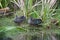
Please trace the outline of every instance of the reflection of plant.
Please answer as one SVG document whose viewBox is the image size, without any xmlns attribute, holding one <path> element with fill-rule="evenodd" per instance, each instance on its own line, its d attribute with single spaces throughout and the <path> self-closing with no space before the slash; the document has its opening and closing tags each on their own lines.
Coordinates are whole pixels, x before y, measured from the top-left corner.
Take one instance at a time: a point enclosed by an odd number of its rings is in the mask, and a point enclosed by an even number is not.
<svg viewBox="0 0 60 40">
<path fill-rule="evenodd" d="M 2 27 L 0 28 L 0 33 L 2 30 L 3 32 L 8 32 L 10 31 L 13 32 L 13 31 L 16 31 L 19 32 L 19 31 L 22 32 L 25 31 L 26 32 L 27 30 L 21 27 L 14 27 L 13 25 L 11 28 L 9 25 L 8 27 Z M 12 31 L 12 30 L 14 30 Z M 18 30 L 18 31 L 17 30 Z"/>
<path fill-rule="evenodd" d="M 1 27 L 0 30 L 0 40 L 1 40 L 4 38 L 9 36 L 7 35 L 11 36 L 17 34 L 21 32 L 25 32 L 27 31 L 23 28 L 15 27 Z M 1 38 L 2 38 L 2 39 L 1 39 Z"/>
</svg>

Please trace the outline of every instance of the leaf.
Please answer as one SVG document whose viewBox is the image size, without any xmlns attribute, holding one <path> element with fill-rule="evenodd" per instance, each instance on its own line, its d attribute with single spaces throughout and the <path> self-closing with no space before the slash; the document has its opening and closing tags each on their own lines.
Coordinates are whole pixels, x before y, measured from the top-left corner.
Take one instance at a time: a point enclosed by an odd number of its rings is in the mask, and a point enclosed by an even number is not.
<svg viewBox="0 0 60 40">
<path fill-rule="evenodd" d="M 35 11 L 29 14 L 29 15 L 34 18 L 39 18 L 39 13 L 38 15 L 37 11 Z"/>
<path fill-rule="evenodd" d="M 7 5 L 8 5 L 10 1 L 6 0 L 2 0 L 1 3 L 1 4 L 3 8 L 7 7 Z"/>
<path fill-rule="evenodd" d="M 2 4 L 0 2 L 0 6 L 2 9 Z"/>
</svg>

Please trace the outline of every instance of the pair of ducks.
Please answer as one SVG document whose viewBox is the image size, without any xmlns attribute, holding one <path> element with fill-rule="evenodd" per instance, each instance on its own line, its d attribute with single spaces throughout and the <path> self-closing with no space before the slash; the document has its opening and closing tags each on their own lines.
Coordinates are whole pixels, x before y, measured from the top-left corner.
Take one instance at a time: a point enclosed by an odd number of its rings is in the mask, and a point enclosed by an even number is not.
<svg viewBox="0 0 60 40">
<path fill-rule="evenodd" d="M 38 25 L 42 23 L 42 20 L 40 19 L 33 19 L 31 16 L 28 20 L 28 24 L 33 25 Z M 27 19 L 26 18 L 25 16 L 20 16 L 19 18 L 17 15 L 14 21 L 15 23 L 20 24 Z"/>
</svg>

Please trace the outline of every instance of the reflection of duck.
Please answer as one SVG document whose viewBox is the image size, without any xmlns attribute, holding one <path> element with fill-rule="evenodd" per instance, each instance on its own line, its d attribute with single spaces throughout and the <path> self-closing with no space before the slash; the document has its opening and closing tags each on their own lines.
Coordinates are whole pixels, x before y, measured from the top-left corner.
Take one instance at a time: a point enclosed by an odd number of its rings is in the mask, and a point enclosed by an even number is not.
<svg viewBox="0 0 60 40">
<path fill-rule="evenodd" d="M 19 24 L 23 22 L 26 18 L 25 16 L 21 16 L 21 17 L 16 16 L 15 20 L 14 21 L 14 22 Z"/>
<path fill-rule="evenodd" d="M 36 19 L 30 18 L 28 21 L 29 24 L 34 25 L 38 25 L 42 23 L 42 20 L 40 19 Z"/>
</svg>

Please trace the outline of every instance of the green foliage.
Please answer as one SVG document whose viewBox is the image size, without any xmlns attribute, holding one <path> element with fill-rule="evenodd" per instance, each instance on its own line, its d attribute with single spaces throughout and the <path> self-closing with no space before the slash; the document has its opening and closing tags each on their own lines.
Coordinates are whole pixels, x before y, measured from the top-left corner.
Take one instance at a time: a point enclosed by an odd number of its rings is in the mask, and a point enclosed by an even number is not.
<svg viewBox="0 0 60 40">
<path fill-rule="evenodd" d="M 9 1 L 7 0 L 2 0 L 1 3 L 3 8 L 7 7 Z"/>
<path fill-rule="evenodd" d="M 16 25 L 13 21 L 14 20 L 13 17 L 11 18 L 11 17 L 9 17 L 7 18 L 7 17 L 0 18 L 0 32 L 3 32 L 3 33 L 1 33 L 3 35 L 3 38 L 4 36 L 16 36 L 18 34 L 27 32 L 27 29 L 23 28 L 22 26 L 21 27 Z M 2 37 L 2 36 L 1 37 Z"/>
<path fill-rule="evenodd" d="M 14 24 L 13 20 L 14 20 L 14 17 L 11 18 L 8 18 L 6 17 L 6 18 L 2 18 L 0 19 L 0 25 L 2 28 L 0 28 L 0 31 L 6 32 L 6 34 L 15 34 L 15 33 L 21 33 L 21 32 L 25 32 L 26 31 L 26 33 L 28 33 L 28 35 L 31 33 L 32 36 L 33 34 L 38 33 L 39 34 L 39 32 L 41 32 L 41 36 L 42 36 L 42 34 L 43 34 L 44 40 L 48 40 L 48 38 L 50 38 L 51 33 L 54 33 L 54 34 L 60 34 L 60 31 L 59 31 L 60 29 L 59 28 L 60 28 L 60 9 L 55 9 L 55 8 L 49 8 L 49 3 L 44 3 L 44 0 L 39 0 L 39 2 L 38 1 L 33 1 L 33 0 L 24 0 L 24 7 L 23 7 L 23 10 L 20 10 L 19 14 L 17 13 L 16 14 L 18 14 L 20 16 L 20 15 L 24 15 L 24 12 L 26 17 L 41 18 L 42 19 L 43 23 L 42 23 L 42 27 L 32 27 L 28 25 L 27 23 L 26 24 L 22 24 L 22 25 L 18 26 L 16 24 Z M 57 19 L 59 21 L 59 26 L 56 26 L 57 25 L 51 24 L 51 18 L 54 18 Z M 0 5 L 1 7 L 6 7 L 9 4 L 5 5 L 7 2 L 5 0 L 2 2 L 2 4 L 0 3 Z M 17 3 L 17 1 L 13 0 L 13 2 L 16 2 Z M 49 30 L 48 26 L 51 27 Z M 25 26 L 26 26 L 26 29 L 25 29 Z M 27 29 L 28 29 L 28 32 L 27 32 Z M 5 3 L 4 5 L 3 2 Z M 34 4 L 33 2 L 35 2 Z M 31 30 L 29 28 L 31 28 Z M 1 0 L 0 1 L 1 2 Z M 39 3 L 37 4 L 37 3 Z M 34 6 L 34 5 L 36 5 Z M 20 27 L 22 27 L 20 28 Z M 42 32 L 44 32 L 42 33 Z M 59 8 L 60 8 L 60 7 Z M 55 11 L 56 11 L 56 12 Z M 55 13 L 54 12 L 55 12 Z M 44 33 L 44 34 L 43 33 Z M 47 34 L 46 34 L 47 33 Z"/>
<path fill-rule="evenodd" d="M 39 15 L 37 11 L 35 11 L 29 14 L 29 15 L 34 18 L 39 18 Z"/>
<path fill-rule="evenodd" d="M 7 6 L 9 2 L 8 0 L 1 0 L 0 3 L 0 7 L 3 8 L 7 7 Z"/>
<path fill-rule="evenodd" d="M 5 27 L 1 27 L 0 30 L 0 38 L 3 37 L 10 35 L 8 36 L 15 36 L 13 35 L 17 36 L 15 35 L 20 34 L 28 31 L 24 29 L 24 28 L 12 26 L 7 26 Z"/>
<path fill-rule="evenodd" d="M 4 8 L 7 7 L 10 2 L 16 2 L 17 4 L 16 0 L 0 0 L 0 8 Z"/>
</svg>

